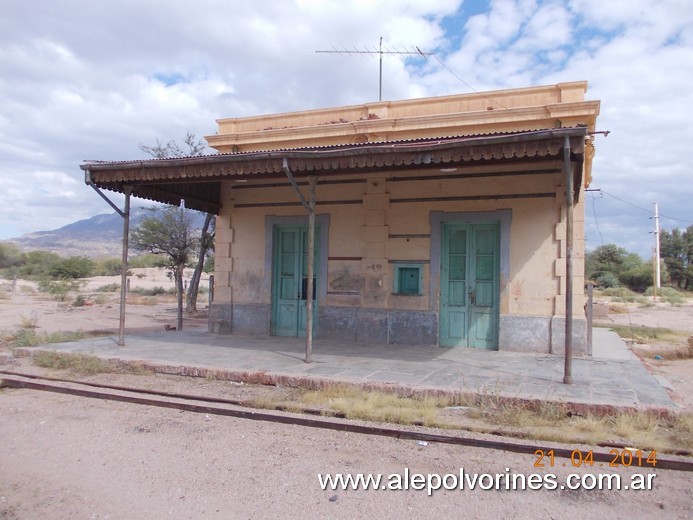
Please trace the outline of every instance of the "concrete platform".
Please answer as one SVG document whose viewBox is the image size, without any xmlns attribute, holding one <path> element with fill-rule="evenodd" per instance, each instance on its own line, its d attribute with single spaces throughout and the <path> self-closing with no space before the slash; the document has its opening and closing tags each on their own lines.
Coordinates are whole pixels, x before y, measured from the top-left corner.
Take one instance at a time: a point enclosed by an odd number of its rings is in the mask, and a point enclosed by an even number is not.
<svg viewBox="0 0 693 520">
<path fill-rule="evenodd" d="M 652 376 L 616 333 L 607 329 L 594 328 L 593 358 L 573 358 L 573 385 L 563 385 L 564 358 L 557 355 L 500 352 L 461 348 L 442 348 L 400 345 L 362 345 L 346 342 L 315 340 L 313 348 L 313 363 L 304 363 L 305 340 L 300 338 L 254 337 L 209 334 L 206 330 L 196 330 L 127 335 L 125 347 L 118 347 L 116 337 L 101 338 L 44 346 L 57 351 L 89 353 L 104 358 L 143 362 L 161 372 L 269 384 L 317 388 L 340 382 L 383 388 L 402 394 L 432 392 L 476 394 L 522 400 L 563 402 L 582 408 L 643 408 L 674 409 L 678 408 L 659 381 Z M 20 349 L 28 353 L 33 349 Z"/>
</svg>

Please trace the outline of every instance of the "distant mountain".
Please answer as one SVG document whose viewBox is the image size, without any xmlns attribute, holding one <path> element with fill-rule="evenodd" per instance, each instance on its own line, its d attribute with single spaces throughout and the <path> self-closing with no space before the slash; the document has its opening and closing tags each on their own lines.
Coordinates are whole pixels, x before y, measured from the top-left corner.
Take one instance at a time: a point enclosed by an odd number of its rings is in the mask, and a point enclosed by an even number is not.
<svg viewBox="0 0 693 520">
<path fill-rule="evenodd" d="M 87 256 L 92 258 L 120 256 L 122 251 L 122 241 L 123 219 L 118 213 L 114 212 L 110 214 L 100 214 L 93 217 L 75 222 L 54 230 L 33 232 L 14 239 L 4 241 L 16 244 L 22 251 L 40 250 L 51 251 L 64 256 Z M 131 208 L 130 229 L 135 228 L 143 218 L 152 214 L 147 208 Z M 205 215 L 194 211 L 194 226 L 200 230 L 204 222 Z"/>
</svg>

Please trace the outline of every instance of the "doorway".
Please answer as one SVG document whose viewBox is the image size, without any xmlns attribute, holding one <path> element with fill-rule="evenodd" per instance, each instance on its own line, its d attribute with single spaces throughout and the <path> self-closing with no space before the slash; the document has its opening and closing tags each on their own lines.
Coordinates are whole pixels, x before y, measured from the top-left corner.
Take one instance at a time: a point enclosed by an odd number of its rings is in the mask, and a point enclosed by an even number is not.
<svg viewBox="0 0 693 520">
<path fill-rule="evenodd" d="M 440 304 L 440 329 L 439 342 L 441 346 L 459 346 L 497 350 L 498 344 L 500 255 L 499 230 L 499 222 L 456 222 L 443 224 L 441 239 Z"/>
<path fill-rule="evenodd" d="M 273 254 L 272 327 L 274 335 L 281 336 L 306 336 L 307 269 L 308 227 L 304 225 L 282 225 L 275 227 Z M 318 282 L 317 272 L 319 261 L 319 226 L 315 226 L 315 234 L 313 292 L 313 330 L 316 330 Z"/>
</svg>

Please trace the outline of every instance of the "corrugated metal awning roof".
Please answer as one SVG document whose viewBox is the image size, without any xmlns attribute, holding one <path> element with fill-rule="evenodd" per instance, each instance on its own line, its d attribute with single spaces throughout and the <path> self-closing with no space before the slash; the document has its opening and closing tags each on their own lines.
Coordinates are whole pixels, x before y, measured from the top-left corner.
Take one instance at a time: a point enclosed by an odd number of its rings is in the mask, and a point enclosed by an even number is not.
<svg viewBox="0 0 693 520">
<path fill-rule="evenodd" d="M 297 175 L 349 174 L 365 170 L 389 170 L 408 167 L 449 166 L 478 161 L 519 161 L 535 158 L 554 157 L 561 153 L 566 135 L 570 138 L 572 153 L 578 157 L 584 153 L 586 126 L 514 133 L 452 137 L 411 141 L 386 142 L 232 154 L 222 154 L 182 158 L 110 162 L 90 161 L 80 166 L 85 172 L 86 180 L 100 188 L 123 192 L 123 186 L 131 186 L 135 196 L 170 204 L 178 205 L 183 198 L 187 207 L 217 214 L 220 207 L 220 182 L 231 177 L 242 176 L 273 177 L 283 175 L 283 163 L 286 158 L 292 171 Z"/>
</svg>

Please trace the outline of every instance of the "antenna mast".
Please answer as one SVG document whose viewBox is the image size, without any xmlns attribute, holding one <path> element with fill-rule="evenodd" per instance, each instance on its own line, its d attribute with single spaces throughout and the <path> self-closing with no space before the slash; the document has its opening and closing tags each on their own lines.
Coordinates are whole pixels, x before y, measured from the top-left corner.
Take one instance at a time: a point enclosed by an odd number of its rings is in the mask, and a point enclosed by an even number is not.
<svg viewBox="0 0 693 520">
<path fill-rule="evenodd" d="M 315 53 L 339 54 L 362 55 L 379 55 L 379 101 L 382 101 L 382 71 L 383 55 L 399 55 L 420 56 L 425 58 L 436 54 L 429 52 L 422 52 L 417 46 L 414 51 L 387 50 L 383 51 L 382 43 L 383 39 L 381 35 L 379 42 L 379 46 L 378 50 L 370 50 L 366 48 L 363 50 L 347 50 L 349 49 L 338 50 L 334 48 L 331 50 L 316 50 Z"/>
</svg>

